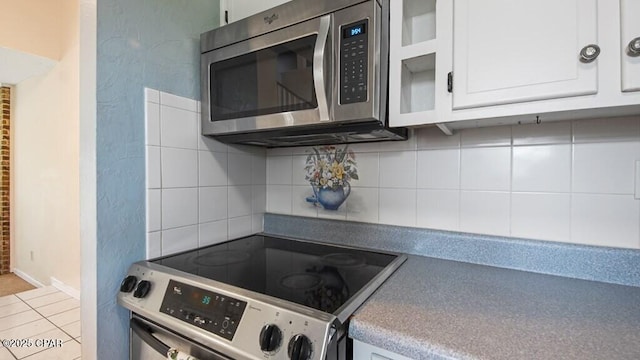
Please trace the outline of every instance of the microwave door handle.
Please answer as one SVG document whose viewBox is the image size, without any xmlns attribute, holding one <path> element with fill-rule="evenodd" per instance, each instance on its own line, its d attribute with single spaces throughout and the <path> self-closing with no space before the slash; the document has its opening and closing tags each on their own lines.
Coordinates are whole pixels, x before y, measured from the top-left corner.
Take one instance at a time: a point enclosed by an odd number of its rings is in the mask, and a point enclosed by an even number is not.
<svg viewBox="0 0 640 360">
<path fill-rule="evenodd" d="M 332 79 L 332 76 L 324 77 L 325 70 L 330 68 L 325 66 L 326 56 L 326 45 L 329 34 L 331 19 L 331 15 L 325 15 L 320 18 L 320 24 L 317 38 L 314 50 L 313 67 L 313 74 L 314 84 L 320 117 L 320 121 L 330 121 L 328 104 L 325 79 Z"/>
</svg>

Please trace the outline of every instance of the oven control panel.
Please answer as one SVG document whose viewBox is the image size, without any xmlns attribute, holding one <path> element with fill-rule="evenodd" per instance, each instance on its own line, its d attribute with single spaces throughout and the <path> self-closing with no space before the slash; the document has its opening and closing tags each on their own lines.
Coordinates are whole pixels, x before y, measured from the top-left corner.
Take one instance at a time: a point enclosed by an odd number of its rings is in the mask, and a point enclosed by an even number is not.
<svg viewBox="0 0 640 360">
<path fill-rule="evenodd" d="M 341 75 L 340 80 L 340 104 L 346 104 L 362 102 L 367 102 L 368 52 L 368 36 L 367 32 L 368 20 L 364 20 L 356 23 L 341 27 L 340 48 L 340 71 Z"/>
<path fill-rule="evenodd" d="M 245 310 L 247 303 L 224 295 L 179 282 L 174 280 L 170 280 L 166 289 L 160 310 L 160 312 L 167 314 L 183 321 L 189 323 L 216 335 L 231 341 L 234 336 Z"/>
</svg>

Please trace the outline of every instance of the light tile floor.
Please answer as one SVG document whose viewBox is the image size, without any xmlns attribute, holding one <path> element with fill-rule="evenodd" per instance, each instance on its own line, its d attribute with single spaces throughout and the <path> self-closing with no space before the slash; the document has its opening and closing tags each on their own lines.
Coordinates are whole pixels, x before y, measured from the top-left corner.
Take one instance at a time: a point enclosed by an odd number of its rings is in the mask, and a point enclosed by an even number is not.
<svg viewBox="0 0 640 360">
<path fill-rule="evenodd" d="M 81 354 L 80 337 L 80 302 L 51 286 L 49 286 L 7 296 L 0 297 L 0 340 L 22 339 L 31 340 L 33 346 L 17 347 L 6 347 L 0 344 L 0 360 L 14 360 L 18 359 L 35 360 L 71 360 L 80 359 Z M 43 341 L 47 341 L 56 346 L 49 347 Z"/>
</svg>

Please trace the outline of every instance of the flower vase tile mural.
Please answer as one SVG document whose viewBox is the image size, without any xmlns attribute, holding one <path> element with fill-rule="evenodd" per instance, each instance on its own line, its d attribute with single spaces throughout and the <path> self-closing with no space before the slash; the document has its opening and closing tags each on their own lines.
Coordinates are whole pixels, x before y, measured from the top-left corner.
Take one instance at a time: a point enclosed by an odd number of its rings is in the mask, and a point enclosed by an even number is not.
<svg viewBox="0 0 640 360">
<path fill-rule="evenodd" d="M 359 180 L 355 153 L 346 146 L 342 147 L 330 146 L 317 147 L 310 149 L 310 153 L 306 158 L 305 169 L 305 178 L 311 186 L 312 194 L 305 198 L 307 202 L 328 211 L 336 212 L 342 207 L 344 212 L 344 203 L 351 193 L 351 186 L 350 181 Z"/>
</svg>

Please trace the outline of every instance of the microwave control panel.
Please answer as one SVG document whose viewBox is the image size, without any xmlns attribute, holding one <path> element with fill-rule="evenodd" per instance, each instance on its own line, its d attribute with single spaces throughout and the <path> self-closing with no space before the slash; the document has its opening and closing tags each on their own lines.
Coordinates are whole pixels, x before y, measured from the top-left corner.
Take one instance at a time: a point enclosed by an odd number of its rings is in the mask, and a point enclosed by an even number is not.
<svg viewBox="0 0 640 360">
<path fill-rule="evenodd" d="M 363 102 L 367 102 L 368 56 L 368 20 L 363 20 L 358 22 L 347 25 L 341 27 L 340 49 L 340 72 L 341 76 L 340 95 L 340 104 L 346 104 Z"/>
</svg>

